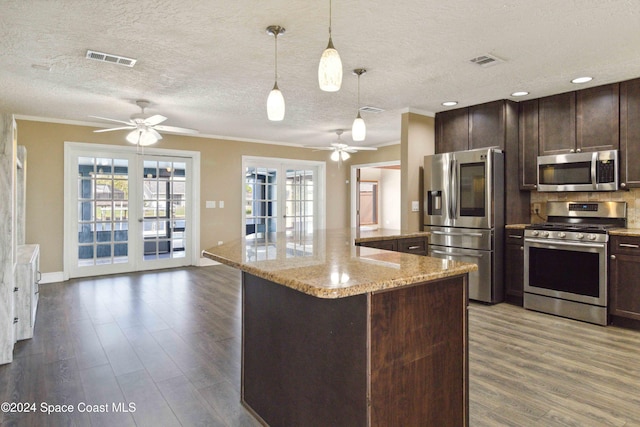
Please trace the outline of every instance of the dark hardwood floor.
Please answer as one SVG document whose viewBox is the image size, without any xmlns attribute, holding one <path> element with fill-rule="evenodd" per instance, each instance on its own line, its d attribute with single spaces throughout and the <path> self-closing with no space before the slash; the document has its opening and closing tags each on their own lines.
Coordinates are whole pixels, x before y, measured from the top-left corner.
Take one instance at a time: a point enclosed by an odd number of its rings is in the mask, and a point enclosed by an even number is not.
<svg viewBox="0 0 640 427">
<path fill-rule="evenodd" d="M 174 426 L 258 426 L 258 422 L 239 404 L 240 364 L 240 273 L 226 265 L 140 273 L 75 280 L 42 286 L 34 338 L 17 343 L 13 363 L 0 366 L 0 402 L 36 403 L 36 413 L 0 413 L 1 426 Z M 640 332 L 611 327 L 601 327 L 529 311 L 505 304 L 491 306 L 471 304 L 470 312 L 470 426 L 640 426 Z M 42 414 L 43 405 L 71 405 L 75 412 Z M 106 412 L 80 412 L 85 406 Z"/>
</svg>

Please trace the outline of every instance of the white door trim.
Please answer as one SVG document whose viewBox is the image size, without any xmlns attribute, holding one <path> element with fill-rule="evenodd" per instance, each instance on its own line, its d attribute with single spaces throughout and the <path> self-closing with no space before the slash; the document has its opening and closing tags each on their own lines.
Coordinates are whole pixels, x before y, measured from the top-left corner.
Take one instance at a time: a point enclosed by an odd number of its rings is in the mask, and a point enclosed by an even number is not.
<svg viewBox="0 0 640 427">
<path fill-rule="evenodd" d="M 401 160 L 395 161 L 389 161 L 373 163 L 363 164 L 351 165 L 350 172 L 350 227 L 355 228 L 357 223 L 356 214 L 357 180 L 356 174 L 358 169 L 369 167 L 373 167 L 396 166 L 401 165 Z"/>
</svg>

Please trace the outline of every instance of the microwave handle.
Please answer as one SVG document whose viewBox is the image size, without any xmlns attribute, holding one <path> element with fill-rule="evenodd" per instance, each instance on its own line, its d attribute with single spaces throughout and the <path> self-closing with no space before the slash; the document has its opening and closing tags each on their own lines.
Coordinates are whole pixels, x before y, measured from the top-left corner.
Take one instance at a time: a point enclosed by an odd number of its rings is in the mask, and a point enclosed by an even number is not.
<svg viewBox="0 0 640 427">
<path fill-rule="evenodd" d="M 597 190 L 597 176 L 596 169 L 598 158 L 598 152 L 593 151 L 592 155 L 591 166 L 591 177 L 592 185 L 594 190 Z"/>
</svg>

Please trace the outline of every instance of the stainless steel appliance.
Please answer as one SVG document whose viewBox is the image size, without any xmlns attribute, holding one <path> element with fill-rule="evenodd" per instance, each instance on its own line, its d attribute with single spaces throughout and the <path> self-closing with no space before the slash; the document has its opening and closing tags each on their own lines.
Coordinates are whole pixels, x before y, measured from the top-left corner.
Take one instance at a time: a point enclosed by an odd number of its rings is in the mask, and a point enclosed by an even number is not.
<svg viewBox="0 0 640 427">
<path fill-rule="evenodd" d="M 582 152 L 556 155 L 538 156 L 537 161 L 537 171 L 538 191 L 552 192 L 557 191 L 618 191 L 618 150 L 606 150 L 608 151 Z"/>
<path fill-rule="evenodd" d="M 496 148 L 490 148 L 432 155 L 424 157 L 424 229 L 432 234 L 429 239 L 429 256 L 475 263 L 479 266 L 479 270 L 469 274 L 469 299 L 491 303 L 503 301 L 503 282 L 502 275 L 504 212 L 504 153 Z"/>
<path fill-rule="evenodd" d="M 524 304 L 525 308 L 602 325 L 607 325 L 608 247 L 609 236 L 607 230 L 614 227 L 626 227 L 626 202 L 547 202 L 547 222 L 526 227 L 524 234 Z"/>
</svg>

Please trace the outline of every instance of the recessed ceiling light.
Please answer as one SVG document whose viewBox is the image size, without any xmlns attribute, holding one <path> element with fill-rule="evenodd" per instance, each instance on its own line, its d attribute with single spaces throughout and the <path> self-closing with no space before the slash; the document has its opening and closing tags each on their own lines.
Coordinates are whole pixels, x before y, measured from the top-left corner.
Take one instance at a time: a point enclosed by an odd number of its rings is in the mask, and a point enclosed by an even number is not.
<svg viewBox="0 0 640 427">
<path fill-rule="evenodd" d="M 585 83 L 590 81 L 594 78 L 586 76 L 585 77 L 581 77 L 575 78 L 572 80 L 571 81 L 572 83 L 577 84 Z"/>
<path fill-rule="evenodd" d="M 447 106 L 454 106 L 458 104 L 458 102 L 456 101 L 446 101 L 448 102 L 444 102 L 440 105 Z"/>
<path fill-rule="evenodd" d="M 515 97 L 519 97 L 528 95 L 530 93 L 526 91 L 516 91 L 511 94 L 511 96 Z"/>
</svg>

